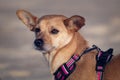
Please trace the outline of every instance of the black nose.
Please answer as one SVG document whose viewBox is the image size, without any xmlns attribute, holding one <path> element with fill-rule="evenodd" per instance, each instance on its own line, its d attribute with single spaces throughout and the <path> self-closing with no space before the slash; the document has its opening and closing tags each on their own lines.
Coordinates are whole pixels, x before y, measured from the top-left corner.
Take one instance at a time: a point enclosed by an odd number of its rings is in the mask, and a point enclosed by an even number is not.
<svg viewBox="0 0 120 80">
<path fill-rule="evenodd" d="M 34 41 L 34 45 L 39 48 L 40 48 L 44 45 L 44 41 L 41 39 L 37 39 Z"/>
</svg>

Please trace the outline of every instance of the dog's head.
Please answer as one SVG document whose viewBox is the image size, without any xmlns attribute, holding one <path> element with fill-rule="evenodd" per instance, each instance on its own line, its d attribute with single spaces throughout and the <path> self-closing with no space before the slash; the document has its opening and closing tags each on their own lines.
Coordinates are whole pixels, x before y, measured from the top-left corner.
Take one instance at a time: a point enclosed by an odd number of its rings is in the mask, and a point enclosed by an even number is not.
<svg viewBox="0 0 120 80">
<path fill-rule="evenodd" d="M 40 18 L 39 18 L 24 10 L 18 10 L 17 13 L 17 15 L 22 22 L 32 31 L 35 33 L 36 38 L 34 42 L 35 47 L 36 45 L 36 49 L 37 49 L 44 53 L 51 52 L 51 51 L 59 49 L 63 47 L 68 44 L 71 40 L 75 32 L 76 32 L 84 25 L 85 19 L 83 17 L 76 15 L 69 18 L 66 17 L 62 15 L 47 15 Z"/>
</svg>

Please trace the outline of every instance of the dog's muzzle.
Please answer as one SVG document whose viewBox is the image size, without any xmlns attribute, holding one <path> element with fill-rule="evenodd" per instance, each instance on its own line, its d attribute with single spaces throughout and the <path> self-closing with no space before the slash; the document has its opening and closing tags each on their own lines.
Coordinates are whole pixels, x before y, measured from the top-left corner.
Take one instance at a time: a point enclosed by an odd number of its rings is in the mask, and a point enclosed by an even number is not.
<svg viewBox="0 0 120 80">
<path fill-rule="evenodd" d="M 44 41 L 41 39 L 37 39 L 34 41 L 34 45 L 35 45 L 37 49 L 43 50 Z"/>
</svg>

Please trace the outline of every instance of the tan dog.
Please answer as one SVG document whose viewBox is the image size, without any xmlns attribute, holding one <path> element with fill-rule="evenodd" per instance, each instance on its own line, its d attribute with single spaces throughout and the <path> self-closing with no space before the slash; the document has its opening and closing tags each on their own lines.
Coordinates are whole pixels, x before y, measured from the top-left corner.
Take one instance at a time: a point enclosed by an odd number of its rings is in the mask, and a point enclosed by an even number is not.
<svg viewBox="0 0 120 80">
<path fill-rule="evenodd" d="M 85 20 L 83 17 L 79 16 L 76 15 L 69 18 L 66 17 L 62 15 L 47 15 L 40 18 L 38 18 L 30 13 L 24 10 L 18 10 L 17 13 L 17 15 L 22 22 L 32 31 L 35 32 L 36 38 L 36 39 L 34 42 L 36 49 L 40 50 L 45 56 L 49 62 L 51 73 L 53 74 L 61 65 L 69 60 L 73 54 L 76 54 L 81 55 L 81 54 L 86 48 L 90 48 L 89 47 L 86 40 L 78 33 L 78 30 L 85 24 Z M 91 51 L 87 54 L 83 55 L 80 60 L 76 63 L 76 68 L 74 72 L 66 79 L 69 80 L 96 80 L 97 78 L 95 67 L 96 67 L 96 60 L 97 50 L 92 50 L 94 51 Z M 112 58 L 111 62 L 107 65 L 104 74 L 104 79 L 102 80 L 120 80 L 120 55 L 117 56 Z"/>
</svg>

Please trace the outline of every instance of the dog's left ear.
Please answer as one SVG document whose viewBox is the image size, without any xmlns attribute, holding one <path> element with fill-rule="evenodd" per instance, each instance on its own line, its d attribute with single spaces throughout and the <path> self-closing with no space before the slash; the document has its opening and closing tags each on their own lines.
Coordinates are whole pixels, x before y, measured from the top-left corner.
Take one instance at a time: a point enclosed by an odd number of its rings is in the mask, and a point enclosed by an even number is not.
<svg viewBox="0 0 120 80">
<path fill-rule="evenodd" d="M 77 32 L 81 27 L 85 25 L 85 19 L 83 17 L 76 15 L 73 16 L 65 20 L 64 19 L 64 23 L 67 28 L 67 29 L 72 30 Z"/>
<path fill-rule="evenodd" d="M 16 13 L 19 19 L 32 31 L 34 31 L 35 28 L 37 23 L 38 18 L 37 17 L 33 15 L 29 12 L 25 10 L 18 10 Z"/>
</svg>

